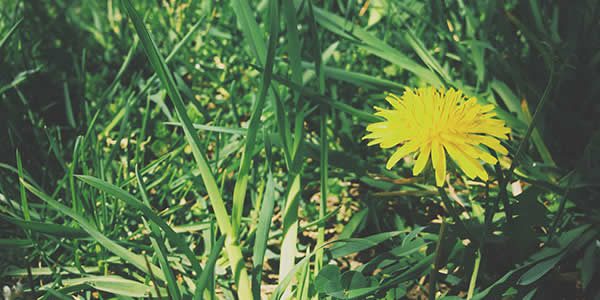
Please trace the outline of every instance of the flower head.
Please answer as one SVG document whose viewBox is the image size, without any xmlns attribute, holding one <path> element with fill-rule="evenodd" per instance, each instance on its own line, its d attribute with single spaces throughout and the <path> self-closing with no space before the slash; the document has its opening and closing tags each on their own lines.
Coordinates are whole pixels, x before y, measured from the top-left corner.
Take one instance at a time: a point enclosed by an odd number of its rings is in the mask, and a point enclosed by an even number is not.
<svg viewBox="0 0 600 300">
<path fill-rule="evenodd" d="M 366 128 L 369 133 L 363 139 L 370 139 L 369 146 L 378 144 L 383 148 L 398 147 L 387 162 L 386 168 L 390 169 L 402 158 L 413 153 L 418 154 L 413 170 L 415 176 L 422 172 L 430 158 L 435 171 L 436 185 L 443 186 L 446 175 L 446 153 L 470 179 L 477 177 L 485 181 L 489 178 L 480 161 L 494 165 L 498 161 L 482 146 L 486 146 L 502 155 L 509 153 L 506 148 L 500 144 L 500 139 L 507 139 L 510 129 L 505 126 L 504 121 L 495 119 L 494 104 L 480 105 L 475 98 L 468 98 L 459 90 L 437 90 L 431 86 L 427 88 L 407 89 L 401 97 L 391 94 L 386 99 L 391 105 L 393 109 L 383 109 L 376 106 L 376 115 L 385 118 L 380 122 L 371 124 Z"/>
</svg>

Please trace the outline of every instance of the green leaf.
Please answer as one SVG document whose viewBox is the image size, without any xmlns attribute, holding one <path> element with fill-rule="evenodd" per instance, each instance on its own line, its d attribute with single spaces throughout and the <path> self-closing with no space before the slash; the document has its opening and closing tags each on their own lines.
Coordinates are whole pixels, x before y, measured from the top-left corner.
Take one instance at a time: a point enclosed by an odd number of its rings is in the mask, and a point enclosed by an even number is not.
<svg viewBox="0 0 600 300">
<path fill-rule="evenodd" d="M 114 275 L 109 275 L 107 276 L 91 276 L 79 278 L 62 280 L 63 285 L 66 287 L 84 284 L 98 290 L 124 296 L 135 297 L 146 297 L 150 295 L 157 296 L 153 292 L 154 288 L 150 286 Z"/>
<path fill-rule="evenodd" d="M 343 295 L 343 288 L 341 282 L 341 273 L 338 266 L 332 265 L 325 265 L 319 273 L 315 279 L 315 288 L 318 292 L 323 293 L 330 295 Z"/>
<path fill-rule="evenodd" d="M 30 230 L 34 232 L 42 233 L 57 237 L 80 238 L 87 237 L 89 236 L 85 231 L 80 229 L 58 224 L 42 222 L 30 221 L 26 221 L 14 218 L 8 216 L 0 215 L 0 219 L 11 223 L 24 229 Z"/>
<path fill-rule="evenodd" d="M 4 35 L 0 41 L 0 50 L 1 50 L 8 40 L 16 30 L 22 22 L 24 18 L 20 18 Z"/>
<path fill-rule="evenodd" d="M 233 195 L 232 220 L 233 234 L 232 238 L 237 239 L 240 228 L 249 177 L 248 173 L 249 171 L 260 123 L 263 109 L 271 81 L 275 54 L 276 42 L 278 38 L 279 24 L 279 12 L 278 1 L 271 0 L 269 8 L 270 16 L 270 31 L 266 61 L 264 69 L 261 87 L 259 94 L 258 99 L 253 108 L 248 127 L 245 146 L 243 151 L 239 170 L 234 188 Z"/>
<path fill-rule="evenodd" d="M 375 246 L 385 241 L 395 237 L 406 232 L 404 231 L 393 231 L 391 232 L 386 232 L 377 234 L 364 238 L 351 238 L 343 240 L 339 240 L 329 249 L 333 258 L 339 258 L 347 255 L 365 250 Z"/>
<path fill-rule="evenodd" d="M 25 188 L 56 210 L 70 217 L 76 221 L 82 229 L 86 231 L 89 235 L 108 250 L 130 263 L 146 274 L 150 274 L 150 271 L 143 256 L 133 253 L 115 242 L 111 240 L 95 228 L 95 226 L 88 222 L 86 217 L 79 215 L 69 208 L 61 204 L 60 203 L 28 183 L 23 181 Z M 159 280 L 166 281 L 162 271 L 157 266 L 150 264 L 151 271 Z"/>
<path fill-rule="evenodd" d="M 132 22 L 144 48 L 146 54 L 151 64 L 175 107 L 178 116 L 182 123 L 186 139 L 191 148 L 209 197 L 220 231 L 230 239 L 232 238 L 232 227 L 227 210 L 224 203 L 217 183 L 201 148 L 202 144 L 194 129 L 191 121 L 187 115 L 185 106 L 181 95 L 176 87 L 174 79 L 158 49 L 154 41 L 145 27 L 142 20 L 134 8 L 130 0 L 123 0 L 124 7 Z M 229 257 L 230 263 L 238 289 L 238 294 L 240 298 L 247 298 L 252 296 L 250 281 L 246 270 L 243 263 L 243 258 L 241 250 L 236 240 L 228 240 L 225 244 Z"/>
<path fill-rule="evenodd" d="M 118 199 L 124 201 L 129 206 L 141 212 L 143 216 L 149 219 L 152 223 L 157 225 L 161 229 L 162 229 L 166 236 L 182 253 L 186 255 L 195 271 L 199 274 L 203 271 L 194 254 L 190 250 L 188 245 L 178 234 L 174 232 L 172 228 L 146 204 L 140 201 L 124 190 L 104 181 L 94 177 L 86 175 L 76 175 L 77 178 L 83 182 Z M 140 190 L 144 191 L 143 186 L 140 186 Z"/>
<path fill-rule="evenodd" d="M 315 17 L 321 26 L 330 31 L 357 43 L 361 47 L 371 53 L 381 58 L 399 66 L 414 74 L 426 82 L 436 87 L 442 87 L 443 83 L 436 74 L 416 62 L 398 50 L 390 46 L 386 43 L 376 38 L 364 29 L 350 23 L 344 19 L 336 15 L 319 8 L 314 8 Z"/>
<path fill-rule="evenodd" d="M 566 252 L 564 252 L 561 254 L 553 257 L 549 259 L 543 261 L 537 264 L 531 268 L 520 277 L 517 284 L 524 285 L 528 285 L 538 280 L 539 279 L 555 267 L 556 265 L 562 258 Z"/>
<path fill-rule="evenodd" d="M 212 250 L 206 263 L 204 270 L 200 276 L 197 283 L 196 288 L 194 299 L 203 299 L 202 295 L 204 290 L 207 286 L 211 275 L 214 276 L 214 271 L 217 259 L 218 259 L 220 251 L 222 250 L 226 238 L 223 234 L 216 242 L 213 246 Z"/>
</svg>

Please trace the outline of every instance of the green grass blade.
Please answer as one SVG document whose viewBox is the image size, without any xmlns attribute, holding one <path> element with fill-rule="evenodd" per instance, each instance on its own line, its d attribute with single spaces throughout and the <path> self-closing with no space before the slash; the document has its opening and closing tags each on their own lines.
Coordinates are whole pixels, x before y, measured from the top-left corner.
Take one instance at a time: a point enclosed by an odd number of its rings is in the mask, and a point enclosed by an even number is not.
<svg viewBox="0 0 600 300">
<path fill-rule="evenodd" d="M 32 221 L 26 221 L 3 215 L 0 215 L 0 219 L 7 222 L 11 223 L 21 228 L 34 232 L 46 234 L 52 236 L 58 237 L 73 238 L 82 238 L 90 236 L 86 232 L 80 229 L 58 224 L 42 222 Z"/>
<path fill-rule="evenodd" d="M 253 262 L 254 266 L 253 275 L 253 285 L 254 297 L 259 300 L 260 297 L 260 289 L 262 274 L 264 259 L 267 247 L 267 242 L 269 237 L 269 233 L 275 205 L 275 185 L 272 172 L 269 169 L 267 176 L 267 181 L 261 208 L 259 218 L 253 250 Z"/>
<path fill-rule="evenodd" d="M 240 27 L 244 35 L 246 41 L 248 42 L 257 61 L 259 66 L 264 69 L 267 59 L 267 52 L 266 43 L 263 38 L 264 34 L 258 25 L 253 15 L 253 11 L 247 1 L 239 0 L 232 0 L 232 5 Z M 279 133 L 282 139 L 283 146 L 286 162 L 290 167 L 292 161 L 290 145 L 290 136 L 287 130 L 287 122 L 284 108 L 275 89 L 271 88 L 268 92 L 268 96 L 273 102 L 274 107 L 279 129 Z M 269 29 L 273 32 L 274 20 L 271 20 Z"/>
<path fill-rule="evenodd" d="M 320 95 L 319 93 L 307 87 L 304 87 L 293 82 L 285 78 L 273 74 L 273 79 L 290 88 L 297 91 L 306 96 L 306 99 L 315 101 L 317 104 L 321 103 L 325 103 L 338 110 L 349 114 L 365 122 L 370 123 L 381 121 L 379 117 L 373 115 L 373 114 L 363 110 L 355 108 L 343 102 L 331 99 L 325 96 Z"/>
<path fill-rule="evenodd" d="M 169 293 L 169 298 L 173 300 L 177 300 L 181 299 L 176 279 L 171 270 L 168 260 L 168 252 L 165 246 L 165 242 L 161 234 L 159 226 L 155 223 L 148 224 L 144 217 L 144 222 L 146 226 L 149 226 L 151 233 L 151 243 L 158 258 L 159 263 L 164 273 L 166 280 Z M 150 202 L 146 193 L 146 189 L 137 167 L 136 165 L 135 172 L 135 176 L 137 180 L 140 194 L 146 205 L 150 207 Z M 192 262 L 192 264 L 198 263 L 194 256 L 188 257 Z M 200 268 L 199 264 L 196 268 Z"/>
<path fill-rule="evenodd" d="M 373 36 L 366 30 L 347 22 L 346 20 L 336 15 L 319 8 L 314 7 L 315 20 L 324 28 L 334 33 L 359 43 L 360 47 L 379 57 L 403 68 L 419 77 L 426 82 L 434 86 L 439 87 L 443 86 L 443 83 L 435 73 L 417 63 L 406 55 Z"/>
<path fill-rule="evenodd" d="M 279 23 L 279 13 L 278 2 L 272 0 L 269 7 L 270 15 L 270 31 L 266 61 L 261 88 L 257 102 L 255 103 L 249 123 L 245 144 L 233 194 L 232 222 L 233 232 L 233 238 L 237 238 L 240 228 L 241 219 L 248 185 L 250 164 L 253 157 L 253 153 L 263 108 L 267 95 L 270 84 L 275 54 L 276 43 L 278 39 Z"/>
<path fill-rule="evenodd" d="M 0 238 L 0 248 L 24 248 L 33 247 L 34 245 L 32 240 L 26 239 L 4 239 Z"/>
<path fill-rule="evenodd" d="M 253 15 L 253 11 L 250 6 L 248 1 L 240 0 L 232 0 L 231 4 L 238 21 L 239 26 L 243 33 L 245 38 L 248 42 L 252 51 L 260 65 L 265 65 L 266 61 L 266 55 L 267 51 L 263 37 L 263 33 L 256 21 Z"/>
<path fill-rule="evenodd" d="M 203 296 L 204 289 L 208 286 L 209 280 L 214 274 L 214 270 L 219 254 L 223 247 L 225 240 L 226 236 L 222 235 L 216 242 L 213 246 L 212 250 L 206 263 L 204 270 L 200 276 L 196 285 L 196 289 L 194 299 L 203 299 L 202 294 Z"/>
<path fill-rule="evenodd" d="M 297 252 L 298 217 L 298 205 L 300 200 L 301 180 L 301 174 L 296 174 L 292 179 L 292 183 L 289 188 L 282 214 L 283 216 L 283 236 L 281 244 L 280 262 L 279 269 L 279 279 L 284 278 L 291 273 L 295 265 L 295 259 Z M 290 292 L 286 290 L 286 294 Z"/>
<path fill-rule="evenodd" d="M 289 58 L 289 63 L 291 71 L 291 80 L 301 86 L 303 82 L 302 66 L 301 64 L 302 60 L 300 51 L 301 47 L 301 43 L 298 30 L 298 22 L 296 16 L 296 9 L 293 0 L 283 0 L 283 9 L 286 22 L 287 50 Z M 302 101 L 300 101 L 300 94 L 296 92 L 293 99 L 295 106 L 294 134 L 293 143 L 290 155 L 295 156 L 299 155 L 298 150 L 301 146 L 303 140 L 304 130 L 304 124 L 305 112 Z"/>
<path fill-rule="evenodd" d="M 72 101 L 69 90 L 68 83 L 66 80 L 63 84 L 63 89 L 65 101 L 65 113 L 67 117 L 68 124 L 73 128 L 77 127 L 76 126 L 75 118 L 73 112 L 72 105 Z"/>
<path fill-rule="evenodd" d="M 77 222 L 80 227 L 84 230 L 94 239 L 108 250 L 134 266 L 146 274 L 150 274 L 150 271 L 143 256 L 131 252 L 122 246 L 108 238 L 98 230 L 95 226 L 88 222 L 87 218 L 74 212 L 73 210 L 65 206 L 31 185 L 29 183 L 22 181 L 25 188 L 52 207 L 56 210 L 70 217 Z M 157 266 L 150 264 L 151 271 L 160 281 L 165 281 L 163 273 Z"/>
<path fill-rule="evenodd" d="M 194 270 L 199 274 L 203 271 L 194 254 L 192 253 L 184 239 L 174 232 L 172 228 L 147 205 L 137 199 L 132 195 L 120 188 L 97 178 L 85 175 L 76 175 L 77 178 L 87 184 L 99 190 L 124 202 L 128 205 L 137 210 L 142 212 L 143 216 L 149 219 L 153 223 L 163 230 L 166 236 L 190 261 Z M 145 192 L 144 186 L 139 186 L 141 192 L 143 196 Z M 137 185 L 140 185 L 139 180 Z"/>
<path fill-rule="evenodd" d="M 185 106 L 182 98 L 178 90 L 176 89 L 174 80 L 154 41 L 145 27 L 140 17 L 135 10 L 129 0 L 122 1 L 134 25 L 146 53 L 151 64 L 162 83 L 175 107 L 178 115 L 182 123 L 186 138 L 192 148 L 192 152 L 199 166 L 200 171 L 208 193 L 213 205 L 220 229 L 225 233 L 231 233 L 231 225 L 228 220 L 229 218 L 214 177 L 210 169 L 203 152 L 200 148 L 201 143 L 193 128 L 193 124 L 187 115 Z"/>
<path fill-rule="evenodd" d="M 4 35 L 0 41 L 0 49 L 1 51 L 3 47 L 22 22 L 24 18 L 20 18 Z"/>
<path fill-rule="evenodd" d="M 319 213 L 319 219 L 323 219 L 327 213 L 327 198 L 328 192 L 327 183 L 328 181 L 329 155 L 327 131 L 328 109 L 326 103 L 321 103 L 320 105 L 320 152 L 319 156 L 320 162 L 320 190 Z M 317 82 L 319 94 L 324 96 L 325 92 L 325 75 L 322 69 L 323 66 L 320 40 L 317 31 L 317 26 L 314 17 L 314 13 L 312 3 L 308 2 L 309 20 L 309 30 L 315 42 L 313 58 L 315 56 L 315 72 L 318 79 Z M 323 265 L 323 251 L 319 247 L 325 243 L 325 228 L 326 224 L 319 224 L 317 235 L 317 243 L 315 247 L 318 249 L 316 253 L 314 271 L 316 277 Z M 309 276 L 307 273 L 305 276 Z"/>
<path fill-rule="evenodd" d="M 223 133 L 239 135 L 247 135 L 248 131 L 246 128 L 232 128 L 219 126 L 200 124 L 193 124 L 194 128 L 201 130 Z M 182 123 L 178 122 L 165 122 L 164 124 L 168 125 L 177 126 L 182 126 Z"/>
<path fill-rule="evenodd" d="M 22 182 L 24 181 L 23 172 L 22 161 L 19 153 L 17 150 L 16 154 L 17 166 L 20 183 L 19 189 L 21 201 L 21 207 L 23 215 L 25 221 L 31 221 L 27 196 L 26 194 L 25 187 Z"/>
<path fill-rule="evenodd" d="M 191 147 L 193 155 L 197 163 L 221 232 L 229 237 L 226 243 L 230 262 L 238 289 L 238 295 L 242 298 L 246 298 L 252 295 L 250 282 L 247 272 L 244 267 L 243 258 L 240 247 L 235 240 L 231 240 L 232 228 L 227 211 L 222 198 L 217 184 L 203 152 L 200 147 L 201 143 L 198 136 L 195 132 L 191 121 L 187 115 L 187 111 L 182 98 L 175 84 L 173 77 L 168 68 L 156 45 L 143 23 L 137 12 L 133 7 L 130 0 L 124 0 L 123 3 L 141 41 L 147 56 L 151 64 L 166 90 L 173 104 L 182 123 L 186 139 Z"/>
<path fill-rule="evenodd" d="M 343 69 L 327 66 L 322 66 L 322 70 L 327 78 L 334 79 L 347 82 L 352 83 L 363 88 L 379 90 L 390 90 L 399 92 L 405 90 L 408 86 L 388 80 L 361 73 L 349 71 Z M 314 69 L 314 63 L 302 62 L 302 66 L 308 69 Z"/>
<path fill-rule="evenodd" d="M 412 47 L 415 52 L 428 67 L 432 70 L 438 73 L 446 83 L 451 83 L 452 81 L 449 74 L 444 69 L 436 59 L 428 52 L 423 43 L 410 29 L 407 29 L 407 32 L 404 36 L 409 45 Z"/>
</svg>

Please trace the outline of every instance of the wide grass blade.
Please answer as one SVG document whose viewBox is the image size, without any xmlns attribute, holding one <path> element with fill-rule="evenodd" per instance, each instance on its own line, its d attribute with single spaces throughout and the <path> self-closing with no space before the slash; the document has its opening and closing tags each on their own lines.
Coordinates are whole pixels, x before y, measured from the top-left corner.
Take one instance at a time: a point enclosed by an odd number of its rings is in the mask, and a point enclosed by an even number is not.
<svg viewBox="0 0 600 300">
<path fill-rule="evenodd" d="M 223 235 L 218 239 L 214 245 L 206 263 L 204 270 L 200 276 L 197 283 L 196 288 L 194 299 L 203 299 L 202 295 L 204 290 L 208 285 L 210 276 L 214 274 L 215 265 L 224 244 L 226 236 Z"/>
<path fill-rule="evenodd" d="M 266 252 L 269 235 L 275 204 L 275 184 L 271 168 L 271 149 L 268 140 L 265 145 L 266 147 L 268 166 L 267 181 L 264 194 L 264 198 L 260 210 L 259 218 L 253 250 L 253 262 L 254 266 L 253 273 L 253 290 L 255 299 L 260 299 L 260 290 L 264 258 Z"/>
<path fill-rule="evenodd" d="M 110 251 L 124 260 L 130 263 L 143 272 L 149 275 L 151 271 L 159 280 L 164 281 L 166 280 L 161 269 L 151 263 L 147 265 L 143 256 L 133 253 L 117 243 L 113 241 L 100 232 L 95 226 L 88 222 L 87 218 L 74 212 L 74 211 L 55 200 L 43 192 L 34 187 L 28 183 L 23 181 L 22 183 L 25 187 L 28 190 L 56 210 L 70 217 L 76 221 L 78 225 L 100 244 Z"/>
<path fill-rule="evenodd" d="M 233 232 L 233 238 L 237 238 L 240 230 L 240 226 L 244 205 L 249 177 L 248 173 L 249 171 L 255 145 L 263 108 L 271 82 L 271 78 L 275 53 L 276 43 L 278 39 L 279 23 L 279 12 L 278 1 L 271 0 L 269 8 L 270 14 L 270 33 L 266 60 L 259 97 L 253 108 L 248 128 L 245 146 L 242 155 L 241 161 L 233 194 L 232 222 Z"/>
<path fill-rule="evenodd" d="M 324 28 L 334 33 L 358 43 L 363 48 L 369 52 L 381 58 L 399 66 L 414 74 L 426 82 L 436 87 L 440 87 L 444 85 L 435 73 L 416 62 L 403 53 L 377 38 L 364 29 L 353 25 L 349 23 L 343 18 L 319 8 L 315 7 L 314 12 L 316 21 Z"/>
<path fill-rule="evenodd" d="M 29 230 L 33 232 L 46 234 L 52 236 L 58 237 L 73 238 L 83 238 L 89 236 L 85 231 L 80 229 L 58 224 L 42 222 L 30 221 L 26 221 L 19 219 L 13 218 L 8 216 L 0 215 L 0 219 L 7 222 L 11 223 L 23 229 Z"/>
<path fill-rule="evenodd" d="M 150 228 L 151 232 L 151 242 L 157 256 L 161 268 L 163 269 L 165 277 L 167 281 L 167 286 L 169 294 L 169 298 L 173 300 L 179 300 L 181 297 L 175 276 L 171 270 L 168 260 L 168 252 L 165 245 L 165 241 L 163 238 L 159 227 L 156 223 L 152 222 L 149 225 L 144 218 L 144 224 Z M 139 191 L 142 198 L 147 206 L 150 207 L 150 202 L 146 193 L 146 189 L 137 167 L 135 169 L 135 174 L 138 184 Z M 188 258 L 198 270 L 201 270 L 197 261 L 193 255 L 191 258 L 188 254 Z M 173 231 L 173 236 L 177 236 Z M 183 251 L 191 253 L 191 251 Z"/>
<path fill-rule="evenodd" d="M 77 178 L 85 183 L 118 199 L 124 201 L 129 206 L 140 212 L 154 224 L 164 231 L 166 236 L 190 261 L 195 272 L 199 274 L 203 271 L 198 261 L 183 238 L 182 238 L 159 216 L 146 204 L 140 201 L 124 190 L 111 184 L 94 177 L 85 175 L 76 175 Z M 140 192 L 142 193 L 142 197 L 147 197 L 144 195 L 145 189 L 140 185 Z M 139 176 L 139 172 L 135 175 Z M 138 180 L 138 185 L 140 184 Z"/>
<path fill-rule="evenodd" d="M 235 240 L 230 240 L 233 232 L 229 217 L 217 184 L 203 152 L 200 147 L 201 143 L 199 138 L 194 129 L 192 123 L 187 114 L 186 108 L 180 93 L 176 86 L 172 75 L 169 70 L 154 41 L 149 34 L 136 10 L 134 9 L 130 0 L 124 0 L 123 3 L 141 41 L 147 56 L 152 66 L 167 92 L 183 125 L 185 136 L 192 150 L 193 155 L 198 165 L 199 170 L 210 199 L 212 207 L 216 217 L 219 228 L 223 234 L 228 235 L 228 240 L 226 246 L 237 287 L 240 298 L 246 298 L 252 296 L 250 281 L 247 272 L 244 267 L 243 258 L 240 247 Z"/>
</svg>

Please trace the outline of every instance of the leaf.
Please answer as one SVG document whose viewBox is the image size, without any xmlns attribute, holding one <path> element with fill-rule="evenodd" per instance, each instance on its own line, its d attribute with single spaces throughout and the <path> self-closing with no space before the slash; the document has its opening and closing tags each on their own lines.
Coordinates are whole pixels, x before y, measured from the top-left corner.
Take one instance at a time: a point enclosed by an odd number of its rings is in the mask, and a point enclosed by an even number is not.
<svg viewBox="0 0 600 300">
<path fill-rule="evenodd" d="M 28 248 L 34 246 L 33 242 L 31 240 L 25 239 L 0 239 L 0 248 Z"/>
<path fill-rule="evenodd" d="M 382 18 L 382 17 L 386 16 L 389 10 L 389 4 L 387 0 L 370 0 L 369 9 L 369 16 L 367 24 L 367 28 L 371 27 L 379 22 Z"/>
<path fill-rule="evenodd" d="M 264 257 L 266 252 L 269 235 L 275 203 L 275 185 L 272 172 L 270 170 L 267 175 L 267 181 L 264 194 L 264 197 L 260 211 L 253 251 L 254 274 L 253 278 L 255 278 L 253 282 L 254 292 L 257 293 L 257 289 L 259 289 L 261 282 Z M 270 154 L 266 156 L 270 159 Z"/>
<path fill-rule="evenodd" d="M 110 275 L 106 276 L 91 276 L 72 279 L 65 279 L 61 281 L 65 287 L 85 284 L 98 290 L 124 296 L 135 297 L 146 297 L 153 294 L 153 287 L 131 280 L 114 275 Z"/>
<path fill-rule="evenodd" d="M 193 128 L 208 131 L 223 133 L 239 135 L 247 135 L 247 129 L 245 128 L 231 128 L 211 125 L 195 124 L 193 124 Z M 166 122 L 163 124 L 177 126 L 182 126 L 182 123 L 178 122 Z"/>
<path fill-rule="evenodd" d="M 600 245 L 597 241 L 591 243 L 586 249 L 582 260 L 581 275 L 582 285 L 585 291 L 591 282 L 594 275 L 597 271 L 597 263 L 599 252 Z"/>
<path fill-rule="evenodd" d="M 360 289 L 369 287 L 369 282 L 365 276 L 360 272 L 354 271 L 348 271 L 343 274 L 341 278 L 341 282 L 344 289 L 347 290 Z"/>
<path fill-rule="evenodd" d="M 314 11 L 317 22 L 324 28 L 334 33 L 358 43 L 360 47 L 381 58 L 397 65 L 407 70 L 426 82 L 436 87 L 444 86 L 436 74 L 414 61 L 406 55 L 370 34 L 364 29 L 349 23 L 344 19 L 336 15 L 321 9 L 315 7 Z"/>
<path fill-rule="evenodd" d="M 16 30 L 22 22 L 24 18 L 20 18 L 4 35 L 0 41 L 0 50 L 1 50 L 8 40 Z"/>
<path fill-rule="evenodd" d="M 520 277 L 517 283 L 521 285 L 528 285 L 538 280 L 548 272 L 553 269 L 556 265 L 562 258 L 566 252 L 564 252 L 551 258 L 543 261 L 537 264 L 531 268 Z"/>
<path fill-rule="evenodd" d="M 273 71 L 274 60 L 279 28 L 279 14 L 278 1 L 270 1 L 269 11 L 270 13 L 270 32 L 261 87 L 258 98 L 253 107 L 251 116 L 249 122 L 245 146 L 243 151 L 239 169 L 236 180 L 233 193 L 232 222 L 232 238 L 237 239 L 241 224 L 242 213 L 246 196 L 249 177 L 249 171 L 258 132 L 264 105 L 271 82 L 271 78 Z"/>
<path fill-rule="evenodd" d="M 128 205 L 137 210 L 141 211 L 143 216 L 147 218 L 154 224 L 155 224 L 162 229 L 166 236 L 182 253 L 186 255 L 195 271 L 199 274 L 203 272 L 197 259 L 190 249 L 187 243 L 159 216 L 148 206 L 124 190 L 97 178 L 85 175 L 75 175 L 79 180 L 124 202 Z M 143 191 L 143 185 L 139 187 Z"/>
<path fill-rule="evenodd" d="M 11 223 L 24 229 L 30 230 L 34 232 L 42 233 L 58 237 L 82 238 L 90 236 L 84 231 L 80 229 L 58 224 L 41 222 L 31 221 L 26 221 L 14 218 L 8 216 L 0 215 L 0 219 Z"/>
<path fill-rule="evenodd" d="M 163 270 L 167 283 L 169 293 L 168 297 L 172 300 L 180 300 L 181 298 L 178 287 L 177 282 L 168 262 L 168 252 L 166 248 L 165 242 L 160 231 L 160 227 L 156 223 L 152 222 L 148 223 L 144 217 L 143 221 L 145 226 L 150 228 L 151 232 L 151 236 L 150 237 L 152 246 L 158 259 L 160 266 Z M 146 193 L 146 189 L 137 167 L 136 165 L 135 172 L 135 176 L 138 182 L 140 193 L 146 205 L 150 205 L 150 203 Z M 188 257 L 192 262 L 197 264 L 197 268 L 201 273 L 201 269 L 193 254 L 192 257 Z"/>
<path fill-rule="evenodd" d="M 315 279 L 315 288 L 318 292 L 325 293 L 329 295 L 333 295 L 343 293 L 343 288 L 341 282 L 341 274 L 338 266 L 332 265 L 325 265 L 319 273 Z"/>
<path fill-rule="evenodd" d="M 168 94 L 182 123 L 186 139 L 191 148 L 205 186 L 208 193 L 212 208 L 215 214 L 218 226 L 222 233 L 227 235 L 230 239 L 233 232 L 228 213 L 224 203 L 218 186 L 211 169 L 201 148 L 202 143 L 197 135 L 189 118 L 181 95 L 176 87 L 173 77 L 169 70 L 154 41 L 145 27 L 142 20 L 132 5 L 130 0 L 123 0 L 123 5 L 133 24 L 143 46 L 146 54 L 152 66 Z M 252 296 L 250 281 L 246 269 L 244 268 L 242 252 L 238 244 L 234 241 L 227 241 L 225 244 L 238 290 L 238 294 L 240 298 L 246 298 Z"/>
<path fill-rule="evenodd" d="M 96 229 L 95 226 L 88 222 L 86 217 L 79 215 L 69 208 L 61 204 L 28 183 L 23 181 L 25 188 L 52 207 L 58 211 L 70 217 L 76 221 L 82 229 L 86 231 L 89 235 L 108 250 L 130 263 L 146 274 L 150 274 L 150 271 L 143 256 L 131 252 L 110 239 Z M 156 266 L 152 264 L 149 264 L 152 273 L 161 281 L 166 281 L 162 271 Z"/>
<path fill-rule="evenodd" d="M 385 241 L 404 233 L 404 231 L 393 231 L 391 232 L 386 232 L 377 234 L 364 238 L 351 238 L 343 240 L 339 240 L 329 249 L 333 258 L 337 258 L 342 257 L 347 255 L 365 250 L 375 246 Z"/>
<path fill-rule="evenodd" d="M 217 259 L 218 259 L 220 251 L 221 251 L 224 245 L 225 239 L 226 238 L 223 234 L 216 242 L 213 246 L 212 250 L 209 256 L 204 269 L 198 280 L 196 287 L 195 295 L 195 299 L 203 299 L 202 295 L 204 290 L 207 286 L 211 275 L 214 276 L 215 272 L 214 271 Z"/>
</svg>

